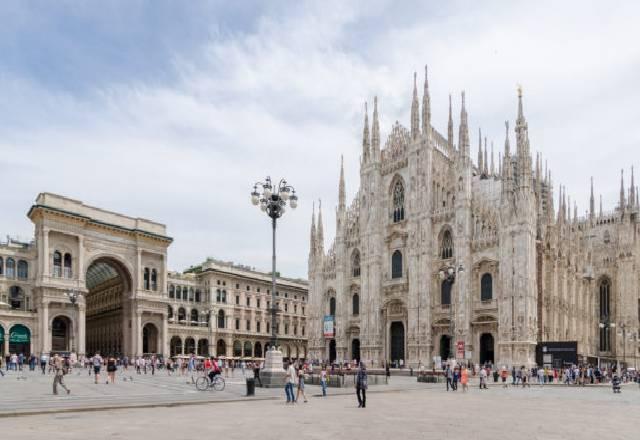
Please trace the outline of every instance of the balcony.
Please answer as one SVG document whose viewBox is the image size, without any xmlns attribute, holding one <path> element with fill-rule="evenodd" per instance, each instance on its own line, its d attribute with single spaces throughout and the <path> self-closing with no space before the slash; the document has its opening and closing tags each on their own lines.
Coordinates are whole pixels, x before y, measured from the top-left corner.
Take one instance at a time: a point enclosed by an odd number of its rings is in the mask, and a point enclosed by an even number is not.
<svg viewBox="0 0 640 440">
<path fill-rule="evenodd" d="M 491 311 L 497 311 L 498 308 L 497 299 L 493 298 L 495 299 L 476 301 L 475 300 L 473 305 L 474 311 L 480 312 Z"/>
</svg>

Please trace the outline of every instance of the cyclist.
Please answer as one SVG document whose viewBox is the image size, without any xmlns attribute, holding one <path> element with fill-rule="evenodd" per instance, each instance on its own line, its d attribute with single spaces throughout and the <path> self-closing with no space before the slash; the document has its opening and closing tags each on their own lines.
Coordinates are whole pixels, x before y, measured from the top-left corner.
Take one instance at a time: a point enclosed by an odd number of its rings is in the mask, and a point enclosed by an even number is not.
<svg viewBox="0 0 640 440">
<path fill-rule="evenodd" d="M 212 384 L 216 375 L 221 375 L 221 371 L 218 364 L 218 361 L 214 358 L 211 363 L 211 369 L 208 374 L 209 379 Z"/>
</svg>

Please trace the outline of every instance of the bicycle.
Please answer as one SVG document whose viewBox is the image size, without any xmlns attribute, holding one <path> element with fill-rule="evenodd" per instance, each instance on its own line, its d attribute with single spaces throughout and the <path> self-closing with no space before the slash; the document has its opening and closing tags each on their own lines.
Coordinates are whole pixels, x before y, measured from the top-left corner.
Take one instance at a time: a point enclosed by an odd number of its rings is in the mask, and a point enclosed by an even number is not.
<svg viewBox="0 0 640 440">
<path fill-rule="evenodd" d="M 219 375 L 215 375 L 212 382 L 207 375 L 199 377 L 195 382 L 196 388 L 200 391 L 205 391 L 211 388 L 217 391 L 223 391 L 225 387 L 225 382 L 223 378 Z"/>
</svg>

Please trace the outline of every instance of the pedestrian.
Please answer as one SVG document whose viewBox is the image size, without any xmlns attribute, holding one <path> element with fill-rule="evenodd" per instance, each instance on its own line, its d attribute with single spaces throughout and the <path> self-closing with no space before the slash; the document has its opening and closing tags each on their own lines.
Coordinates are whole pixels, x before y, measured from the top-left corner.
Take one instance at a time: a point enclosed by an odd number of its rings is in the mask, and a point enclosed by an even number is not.
<svg viewBox="0 0 640 440">
<path fill-rule="evenodd" d="M 388 363 L 386 363 L 385 366 L 385 371 L 387 379 L 387 383 L 389 382 L 390 376 L 390 369 Z"/>
<path fill-rule="evenodd" d="M 446 390 L 449 391 L 450 386 L 452 390 L 454 390 L 453 381 L 453 372 L 450 365 L 448 364 L 447 364 L 445 372 L 446 382 Z"/>
<path fill-rule="evenodd" d="M 305 385 L 304 380 L 304 370 L 301 366 L 298 370 L 298 389 L 296 395 L 296 401 L 298 401 L 301 393 L 304 400 L 304 403 L 307 403 L 307 399 L 304 390 Z"/>
<path fill-rule="evenodd" d="M 512 385 L 516 386 L 516 370 L 515 366 L 516 365 L 512 366 L 511 374 L 512 376 Z"/>
<path fill-rule="evenodd" d="M 503 387 L 504 388 L 508 388 L 507 380 L 508 372 L 506 366 L 503 366 L 501 372 L 501 376 Z"/>
<path fill-rule="evenodd" d="M 544 377 L 545 379 L 544 369 L 540 368 L 538 368 L 537 373 L 538 381 L 539 385 L 543 386 L 544 384 Z"/>
<path fill-rule="evenodd" d="M 255 362 L 253 366 L 254 376 L 255 380 L 258 382 L 260 387 L 262 387 L 262 384 L 260 376 L 260 364 L 259 362 Z"/>
<path fill-rule="evenodd" d="M 358 408 L 366 408 L 366 391 L 368 387 L 368 380 L 366 368 L 364 362 L 360 362 L 360 363 L 356 378 L 356 393 L 359 405 Z"/>
<path fill-rule="evenodd" d="M 94 356 L 92 361 L 94 376 L 94 383 L 97 384 L 100 378 L 100 372 L 103 361 L 102 357 L 101 357 L 99 352 L 96 352 Z"/>
<path fill-rule="evenodd" d="M 2 356 L 0 356 L 0 376 L 1 374 L 3 378 L 5 375 L 3 371 L 2 370 Z"/>
<path fill-rule="evenodd" d="M 487 389 L 487 383 L 486 385 L 487 377 L 487 373 L 485 368 L 481 368 L 479 372 L 480 383 L 479 386 L 480 389 Z"/>
<path fill-rule="evenodd" d="M 291 404 L 295 403 L 295 400 L 293 391 L 293 387 L 296 382 L 296 371 L 294 367 L 293 363 L 290 363 L 288 368 L 285 386 L 285 391 L 287 400 L 286 404 L 291 403 Z"/>
<path fill-rule="evenodd" d="M 108 375 L 107 379 L 106 384 L 110 384 L 108 382 L 115 383 L 115 377 L 117 369 L 116 362 L 115 358 L 111 357 L 109 357 L 107 361 L 107 375 Z"/>
<path fill-rule="evenodd" d="M 525 388 L 525 386 L 531 387 L 530 386 L 528 379 L 529 372 L 528 371 L 525 367 L 526 366 L 522 365 L 520 371 L 520 375 L 522 383 L 522 388 Z"/>
<path fill-rule="evenodd" d="M 54 356 L 53 361 L 55 372 L 53 384 L 53 394 L 56 395 L 58 394 L 57 385 L 59 385 L 66 390 L 67 394 L 70 394 L 70 389 L 67 388 L 63 381 L 63 377 L 65 373 L 64 363 L 62 358 L 56 353 Z"/>
<path fill-rule="evenodd" d="M 40 367 L 42 371 L 42 374 L 45 375 L 45 371 L 49 358 L 49 356 L 44 352 L 43 351 L 40 357 Z"/>
<path fill-rule="evenodd" d="M 323 397 L 327 397 L 327 383 L 328 365 L 325 369 L 321 369 L 320 374 L 320 382 L 322 390 Z"/>
<path fill-rule="evenodd" d="M 468 387 L 468 372 L 467 368 L 463 367 L 461 373 L 461 381 L 463 393 L 464 393 L 467 391 Z"/>
</svg>

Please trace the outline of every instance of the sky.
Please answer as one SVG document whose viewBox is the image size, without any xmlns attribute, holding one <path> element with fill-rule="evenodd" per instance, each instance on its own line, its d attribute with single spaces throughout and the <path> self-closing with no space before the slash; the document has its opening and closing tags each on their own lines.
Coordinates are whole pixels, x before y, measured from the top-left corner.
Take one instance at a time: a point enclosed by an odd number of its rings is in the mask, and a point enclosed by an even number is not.
<svg viewBox="0 0 640 440">
<path fill-rule="evenodd" d="M 347 198 L 352 199 L 358 188 L 364 103 L 378 97 L 383 143 L 396 119 L 408 127 L 414 71 L 418 71 L 419 91 L 428 64 L 433 126 L 446 135 L 448 95 L 453 94 L 456 138 L 461 91 L 465 89 L 473 159 L 476 155 L 478 127 L 495 145 L 496 159 L 504 144 L 504 121 L 516 119 L 516 87 L 521 84 L 532 152 L 540 151 L 551 170 L 556 192 L 562 183 L 582 214 L 588 208 L 590 176 L 594 176 L 596 197 L 602 193 L 605 212 L 617 204 L 622 167 L 628 186 L 631 165 L 640 165 L 640 35 L 638 2 L 462 2 L 370 0 L 366 2 L 332 1 L 94 1 L 8 1 L 0 3 L 0 234 L 32 238 L 34 227 L 25 215 L 39 192 L 55 192 L 109 210 L 164 223 L 174 241 L 169 250 L 169 269 L 182 270 L 210 256 L 268 270 L 271 262 L 271 227 L 269 219 L 249 202 L 253 183 L 266 177 L 284 178 L 295 187 L 300 198 L 298 210 L 288 210 L 278 225 L 278 270 L 285 276 L 306 277 L 312 203 L 322 200 L 326 249 L 334 238 L 340 158 L 344 154 Z"/>
</svg>

